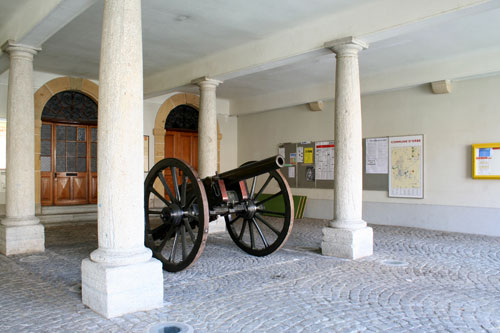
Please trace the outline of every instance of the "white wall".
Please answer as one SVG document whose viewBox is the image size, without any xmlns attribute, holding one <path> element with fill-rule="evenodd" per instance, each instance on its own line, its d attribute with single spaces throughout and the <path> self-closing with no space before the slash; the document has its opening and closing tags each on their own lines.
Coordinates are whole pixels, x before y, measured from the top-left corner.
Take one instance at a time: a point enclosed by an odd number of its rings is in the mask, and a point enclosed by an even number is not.
<svg viewBox="0 0 500 333">
<path fill-rule="evenodd" d="M 453 231 L 500 235 L 500 180 L 474 180 L 471 176 L 471 143 L 500 142 L 500 75 L 454 82 L 452 94 L 435 95 L 431 91 L 429 85 L 362 96 L 363 124 L 363 137 L 370 137 L 417 134 L 424 134 L 424 199 L 410 199 L 388 198 L 386 191 L 364 191 L 364 218 L 370 223 L 402 225 Z M 238 162 L 248 159 L 258 159 L 277 153 L 278 143 L 314 140 L 333 139 L 333 101 L 326 102 L 323 112 L 311 112 L 303 105 L 238 117 Z M 294 194 L 307 195 L 309 200 L 306 214 L 312 217 L 333 218 L 333 190 L 293 189 Z"/>
</svg>

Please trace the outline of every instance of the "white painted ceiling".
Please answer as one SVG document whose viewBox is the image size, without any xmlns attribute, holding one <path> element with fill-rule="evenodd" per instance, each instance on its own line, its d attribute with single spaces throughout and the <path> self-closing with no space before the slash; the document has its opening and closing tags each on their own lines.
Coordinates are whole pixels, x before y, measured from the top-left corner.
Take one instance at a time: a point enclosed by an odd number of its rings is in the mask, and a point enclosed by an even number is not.
<svg viewBox="0 0 500 333">
<path fill-rule="evenodd" d="M 160 70 L 191 62 L 201 57 L 269 36 L 278 32 L 316 19 L 324 15 L 349 9 L 371 0 L 282 0 L 142 0 L 143 28 L 144 75 L 148 76 Z M 374 43 L 360 55 L 360 69 L 363 77 L 404 67 L 412 64 L 430 62 L 484 49 L 500 48 L 500 8 L 463 16 L 459 15 L 449 20 L 441 21 Z M 57 32 L 42 45 L 43 51 L 36 57 L 35 70 L 98 79 L 98 73 L 103 1 L 99 0 L 83 13 Z M 328 54 L 291 64 L 227 80 L 217 90 L 218 97 L 233 99 L 263 95 L 270 91 L 289 90 L 304 86 L 334 81 L 334 55 Z M 10 1 L 2 1 L 0 19 L 10 10 Z"/>
<path fill-rule="evenodd" d="M 371 44 L 369 48 L 359 53 L 360 70 L 361 76 L 367 76 L 381 74 L 414 64 L 432 62 L 437 60 L 450 59 L 459 55 L 471 53 L 477 53 L 481 50 L 500 49 L 500 8 L 465 17 L 456 18 L 428 26 L 424 28 Z M 229 98 L 242 98 L 267 94 L 273 90 L 291 90 L 306 86 L 317 85 L 321 83 L 334 83 L 335 59 L 334 54 L 327 54 L 319 57 L 230 80 L 225 81 L 218 89 L 218 96 Z"/>
</svg>

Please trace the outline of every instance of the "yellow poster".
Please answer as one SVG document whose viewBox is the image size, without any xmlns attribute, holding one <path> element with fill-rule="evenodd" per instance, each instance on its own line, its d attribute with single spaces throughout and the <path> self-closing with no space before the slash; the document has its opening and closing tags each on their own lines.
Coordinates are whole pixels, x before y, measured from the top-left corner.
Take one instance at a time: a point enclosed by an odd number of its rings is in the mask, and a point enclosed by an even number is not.
<svg viewBox="0 0 500 333">
<path fill-rule="evenodd" d="M 304 149 L 304 163 L 307 164 L 312 164 L 313 162 L 313 153 L 314 151 L 312 147 L 309 147 Z"/>
</svg>

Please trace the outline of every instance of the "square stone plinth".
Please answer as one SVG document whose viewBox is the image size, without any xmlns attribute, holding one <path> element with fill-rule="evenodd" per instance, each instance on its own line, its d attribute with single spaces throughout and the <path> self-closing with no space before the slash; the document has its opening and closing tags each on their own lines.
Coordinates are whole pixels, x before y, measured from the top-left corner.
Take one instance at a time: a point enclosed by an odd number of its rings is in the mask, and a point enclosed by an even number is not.
<svg viewBox="0 0 500 333">
<path fill-rule="evenodd" d="M 354 230 L 342 229 L 327 227 L 322 229 L 323 235 L 323 242 L 321 243 L 322 255 L 331 256 L 348 259 L 356 259 L 372 255 L 373 253 L 373 231 L 371 227 L 366 227 Z"/>
<path fill-rule="evenodd" d="M 96 312 L 108 318 L 115 317 L 134 312 L 151 310 L 163 307 L 163 272 L 161 262 L 153 258 L 146 262 L 120 266 L 113 266 L 94 262 L 87 258 L 82 261 L 82 302 Z"/>
<path fill-rule="evenodd" d="M 5 255 L 26 254 L 43 252 L 45 248 L 44 226 L 40 224 L 35 224 L 16 226 L 6 226 L 0 224 L 0 253 Z"/>
<path fill-rule="evenodd" d="M 226 225 L 225 218 L 223 217 L 219 217 L 215 220 L 210 222 L 209 225 L 209 234 L 217 233 L 221 233 L 226 231 Z"/>
</svg>

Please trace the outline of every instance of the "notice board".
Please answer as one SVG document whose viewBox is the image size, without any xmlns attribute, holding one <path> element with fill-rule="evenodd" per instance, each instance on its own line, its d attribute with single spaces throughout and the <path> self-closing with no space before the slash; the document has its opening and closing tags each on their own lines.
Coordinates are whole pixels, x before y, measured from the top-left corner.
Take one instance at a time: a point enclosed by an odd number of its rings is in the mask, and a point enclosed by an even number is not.
<svg viewBox="0 0 500 333">
<path fill-rule="evenodd" d="M 283 156 L 285 160 L 285 166 L 281 170 L 282 174 L 286 179 L 290 187 L 297 187 L 297 183 L 296 160 L 296 143 L 284 143 L 279 146 L 279 154 Z"/>
<path fill-rule="evenodd" d="M 314 153 L 314 142 L 301 142 L 296 144 L 299 157 L 297 163 L 297 170 L 298 176 L 297 183 L 297 187 L 302 188 L 316 188 L 315 162 Z"/>
<path fill-rule="evenodd" d="M 388 137 L 380 137 L 378 138 L 371 138 L 363 139 L 363 190 L 388 191 L 388 149 Z"/>
<path fill-rule="evenodd" d="M 292 143 L 284 143 L 279 146 L 279 154 L 285 157 L 285 167 L 281 170 L 291 187 L 306 188 L 333 188 L 334 183 L 333 179 L 334 175 L 334 144 L 332 140 L 327 140 L 323 141 L 311 141 Z"/>
<path fill-rule="evenodd" d="M 485 143 L 483 144 L 472 144 L 472 151 L 473 149 L 472 156 L 473 160 L 472 163 L 473 179 L 500 179 L 500 143 Z"/>
</svg>

